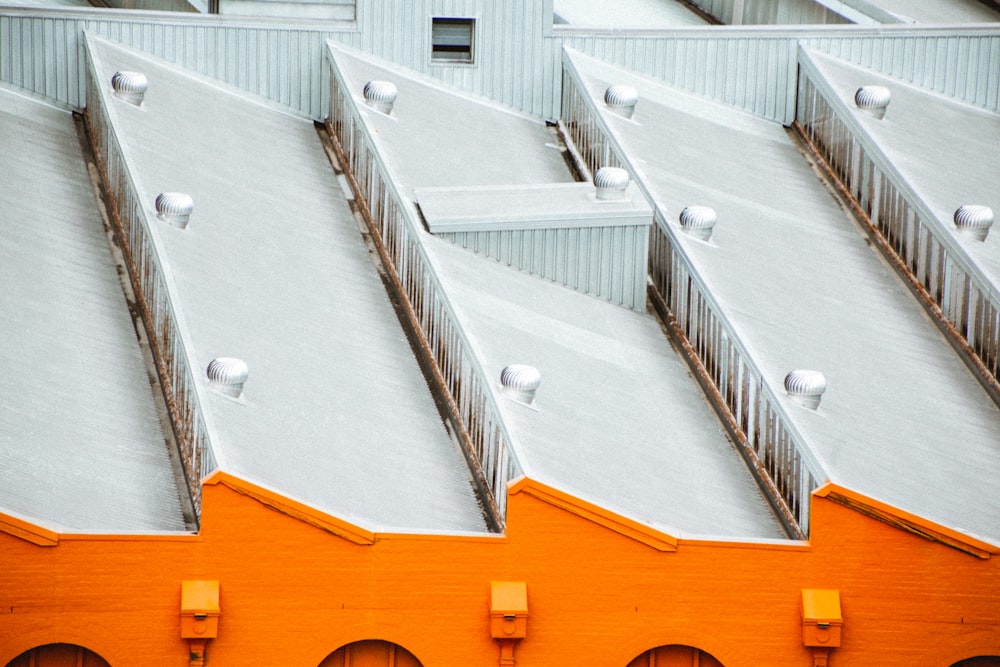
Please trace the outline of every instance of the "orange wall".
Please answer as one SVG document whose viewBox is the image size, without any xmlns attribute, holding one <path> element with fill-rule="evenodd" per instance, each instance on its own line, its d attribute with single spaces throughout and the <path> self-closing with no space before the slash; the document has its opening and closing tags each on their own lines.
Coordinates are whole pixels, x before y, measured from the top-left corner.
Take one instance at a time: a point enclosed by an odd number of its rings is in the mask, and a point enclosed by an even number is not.
<svg viewBox="0 0 1000 667">
<path fill-rule="evenodd" d="M 507 536 L 488 538 L 428 538 L 382 535 L 374 545 L 358 545 L 276 511 L 221 484 L 205 486 L 202 534 L 193 537 L 112 539 L 62 538 L 57 547 L 41 547 L 0 532 L 0 666 L 32 646 L 55 642 L 78 643 L 102 655 L 113 667 L 186 666 L 186 645 L 179 637 L 180 580 L 218 579 L 221 587 L 220 636 L 208 644 L 207 665 L 272 665 L 314 667 L 340 645 L 366 638 L 386 639 L 407 647 L 428 667 L 497 665 L 498 648 L 489 637 L 490 580 L 526 580 L 529 603 L 528 636 L 515 650 L 519 665 L 625 665 L 638 654 L 657 645 L 679 643 L 706 650 L 728 667 L 812 664 L 801 640 L 801 588 L 840 589 L 844 620 L 843 645 L 832 653 L 831 666 L 947 667 L 959 659 L 982 654 L 1000 655 L 1000 557 L 982 560 L 878 522 L 820 497 L 814 503 L 811 545 L 742 545 L 680 540 L 677 552 L 662 552 L 522 492 L 510 497 Z"/>
</svg>

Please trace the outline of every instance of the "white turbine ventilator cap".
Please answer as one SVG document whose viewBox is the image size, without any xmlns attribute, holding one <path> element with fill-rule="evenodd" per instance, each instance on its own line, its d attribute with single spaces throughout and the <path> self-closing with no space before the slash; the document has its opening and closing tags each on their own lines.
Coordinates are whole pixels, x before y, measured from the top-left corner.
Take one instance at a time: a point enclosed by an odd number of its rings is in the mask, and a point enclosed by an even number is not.
<svg viewBox="0 0 1000 667">
<path fill-rule="evenodd" d="M 824 375 L 819 371 L 802 369 L 793 371 L 787 374 L 784 380 L 784 387 L 791 398 L 804 407 L 814 410 L 818 408 L 821 398 L 827 387 L 827 381 Z"/>
<path fill-rule="evenodd" d="M 237 398 L 241 395 L 245 383 L 248 377 L 248 365 L 240 359 L 229 357 L 219 357 L 211 361 L 207 368 L 207 374 L 210 384 L 226 395 Z"/>
<path fill-rule="evenodd" d="M 530 404 L 534 401 L 536 392 L 541 382 L 540 372 L 532 366 L 520 364 L 513 364 L 504 368 L 501 374 L 501 385 L 504 393 L 525 404 Z"/>
</svg>

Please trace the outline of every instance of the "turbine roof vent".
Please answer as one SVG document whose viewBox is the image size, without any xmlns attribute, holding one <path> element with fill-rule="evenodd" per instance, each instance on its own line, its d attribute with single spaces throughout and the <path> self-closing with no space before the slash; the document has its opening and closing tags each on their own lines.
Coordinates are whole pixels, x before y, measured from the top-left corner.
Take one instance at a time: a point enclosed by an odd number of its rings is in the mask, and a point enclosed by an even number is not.
<svg viewBox="0 0 1000 667">
<path fill-rule="evenodd" d="M 604 95 L 605 104 L 613 111 L 627 118 L 631 118 L 639 99 L 637 90 L 634 87 L 625 85 L 612 85 L 607 88 Z"/>
<path fill-rule="evenodd" d="M 594 176 L 593 182 L 596 188 L 596 197 L 600 200 L 622 200 L 627 198 L 627 189 L 630 182 L 630 178 L 628 172 L 624 169 L 616 167 L 603 167 L 598 169 Z"/>
<path fill-rule="evenodd" d="M 141 105 L 148 87 L 148 81 L 146 76 L 140 72 L 130 71 L 116 71 L 112 77 L 111 83 L 115 95 L 123 100 L 136 106 Z"/>
<path fill-rule="evenodd" d="M 702 241 L 708 241 L 711 237 L 714 228 L 717 222 L 717 216 L 716 212 L 712 207 L 696 205 L 684 208 L 680 213 L 679 220 L 683 230 L 690 235 Z"/>
<path fill-rule="evenodd" d="M 891 100 L 891 93 L 887 87 L 876 85 L 867 85 L 859 88 L 855 94 L 855 102 L 858 108 L 868 113 L 874 117 L 880 119 L 884 117 L 887 107 Z"/>
<path fill-rule="evenodd" d="M 248 377 L 248 365 L 240 359 L 229 357 L 218 357 L 210 362 L 207 368 L 207 375 L 211 385 L 227 396 L 238 398 L 241 394 L 245 383 Z"/>
<path fill-rule="evenodd" d="M 187 227 L 194 206 L 192 197 L 184 193 L 174 192 L 163 192 L 156 197 L 155 206 L 158 218 L 167 222 L 173 226 L 183 229 Z"/>
<path fill-rule="evenodd" d="M 986 240 L 994 220 L 994 213 L 990 207 L 981 205 L 963 205 L 954 212 L 954 222 L 959 232 L 981 242 Z"/>
<path fill-rule="evenodd" d="M 513 364 L 504 368 L 501 373 L 501 384 L 503 392 L 516 400 L 529 405 L 534 401 L 536 392 L 541 382 L 540 372 L 533 366 L 521 364 Z"/>
<path fill-rule="evenodd" d="M 368 105 L 387 115 L 391 113 L 394 103 L 398 95 L 397 87 L 391 82 L 380 80 L 367 81 L 363 89 L 363 93 L 365 101 Z"/>
<path fill-rule="evenodd" d="M 814 410 L 818 408 L 821 398 L 827 387 L 827 381 L 824 375 L 819 371 L 802 369 L 793 371 L 787 374 L 784 380 L 784 386 L 788 395 L 802 406 Z"/>
</svg>

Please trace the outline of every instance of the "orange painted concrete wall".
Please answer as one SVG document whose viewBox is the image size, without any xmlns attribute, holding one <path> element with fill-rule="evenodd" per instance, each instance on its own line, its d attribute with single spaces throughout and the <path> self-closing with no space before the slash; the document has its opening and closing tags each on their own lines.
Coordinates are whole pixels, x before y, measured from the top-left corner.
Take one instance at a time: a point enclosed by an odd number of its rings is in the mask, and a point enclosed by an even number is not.
<svg viewBox="0 0 1000 667">
<path fill-rule="evenodd" d="M 642 652 L 659 645 L 682 644 L 708 651 L 727 667 L 812 665 L 801 639 L 801 589 L 839 589 L 844 619 L 842 646 L 831 653 L 831 667 L 944 667 L 975 655 L 1000 655 L 1000 556 L 980 559 L 879 522 L 821 497 L 814 500 L 811 544 L 787 546 L 680 541 L 676 552 L 662 552 L 523 492 L 510 496 L 507 535 L 487 538 L 380 536 L 373 545 L 357 545 L 218 484 L 205 486 L 202 532 L 197 536 L 157 538 L 62 538 L 56 547 L 42 547 L 0 532 L 0 666 L 31 647 L 56 642 L 81 644 L 101 655 L 114 667 L 187 666 L 187 647 L 179 635 L 180 582 L 186 578 L 221 581 L 219 637 L 208 644 L 206 665 L 271 665 L 315 667 L 337 648 L 352 641 L 378 637 L 405 646 L 427 667 L 497 665 L 499 650 L 489 631 L 490 580 L 527 581 L 529 609 L 528 633 L 515 650 L 519 665 L 625 665 Z"/>
</svg>

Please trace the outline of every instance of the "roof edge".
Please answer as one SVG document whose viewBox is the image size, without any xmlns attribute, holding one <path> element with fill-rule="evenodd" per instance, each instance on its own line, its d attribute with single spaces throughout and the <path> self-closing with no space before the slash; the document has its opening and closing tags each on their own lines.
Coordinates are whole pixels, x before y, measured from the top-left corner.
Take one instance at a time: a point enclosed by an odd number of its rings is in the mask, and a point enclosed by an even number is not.
<svg viewBox="0 0 1000 667">
<path fill-rule="evenodd" d="M 980 559 L 988 559 L 996 554 L 1000 554 L 1000 547 L 971 536 L 958 530 L 952 529 L 920 516 L 908 512 L 845 487 L 829 482 L 812 492 L 817 497 L 821 497 L 891 526 L 944 545 Z"/>
<path fill-rule="evenodd" d="M 677 552 L 678 539 L 650 526 L 628 518 L 565 492 L 527 477 L 522 477 L 509 483 L 508 488 L 508 495 L 525 494 L 547 503 L 663 552 Z"/>
<path fill-rule="evenodd" d="M 0 531 L 34 544 L 39 546 L 50 547 L 57 546 L 61 537 L 58 532 L 43 527 L 26 520 L 21 519 L 5 513 L 0 513 Z"/>
<path fill-rule="evenodd" d="M 276 492 L 217 469 L 202 481 L 202 485 L 223 485 L 238 493 L 249 497 L 270 508 L 359 545 L 373 545 L 377 539 L 374 532 L 286 497 Z"/>
</svg>

